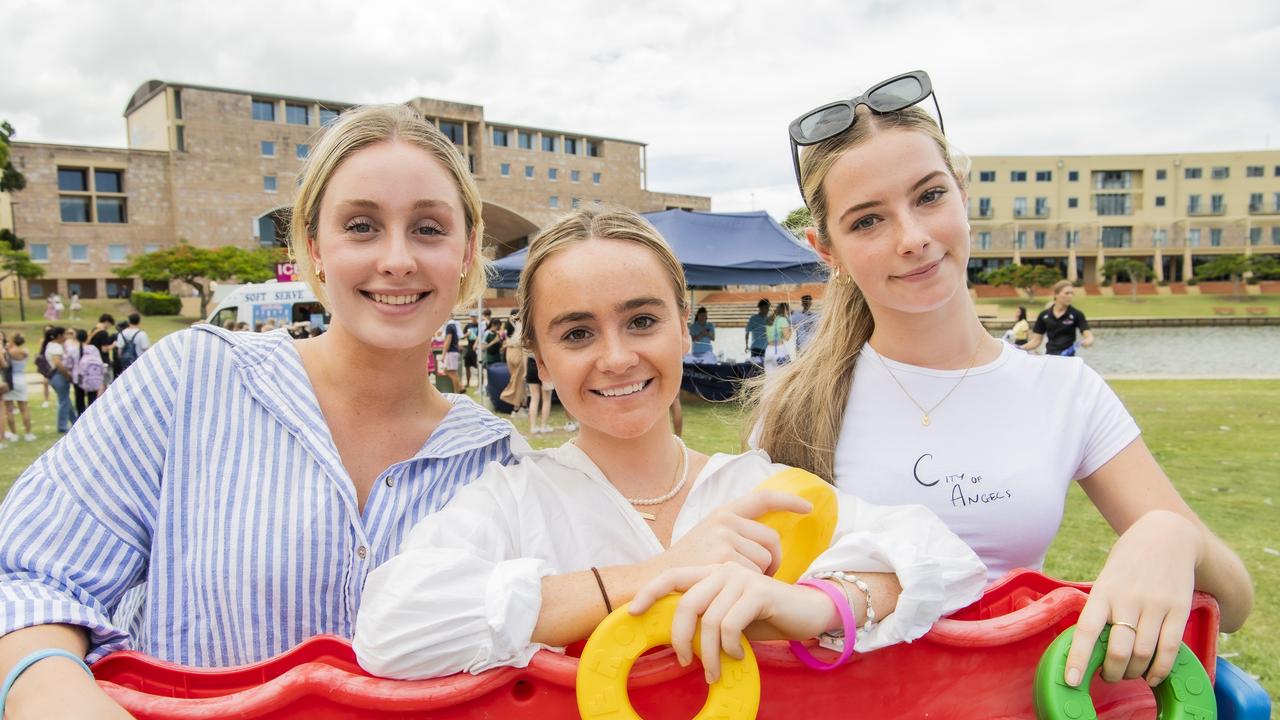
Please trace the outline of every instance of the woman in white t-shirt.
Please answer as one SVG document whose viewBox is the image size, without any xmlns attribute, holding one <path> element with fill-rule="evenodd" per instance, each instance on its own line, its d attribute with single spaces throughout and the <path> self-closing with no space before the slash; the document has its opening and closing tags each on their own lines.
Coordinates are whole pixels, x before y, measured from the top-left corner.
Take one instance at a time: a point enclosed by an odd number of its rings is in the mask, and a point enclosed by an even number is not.
<svg viewBox="0 0 1280 720">
<path fill-rule="evenodd" d="M 1014 567 L 1041 568 L 1045 552 L 1060 524 L 1067 487 L 1077 481 L 1120 536 L 1094 584 L 1068 659 L 1067 683 L 1078 684 L 1095 639 L 1107 622 L 1114 626 L 1102 675 L 1108 680 L 1144 675 L 1153 685 L 1167 675 L 1175 658 L 1195 588 L 1217 596 L 1224 631 L 1239 629 L 1252 605 L 1252 585 L 1242 562 L 1196 517 L 1157 464 L 1124 406 L 1096 373 L 1077 359 L 1030 356 L 990 336 L 980 323 L 965 284 L 971 239 L 966 210 L 965 168 L 953 157 L 937 121 L 916 105 L 933 93 L 927 75 L 918 71 L 887 80 L 859 98 L 814 109 L 791 124 L 796 175 L 816 226 L 807 230 L 808 241 L 832 269 L 817 337 L 812 342 L 825 352 L 803 354 L 757 389 L 752 440 L 775 460 L 833 479 L 839 487 L 878 503 L 921 503 L 937 512 L 987 563 L 992 581 Z"/>
<path fill-rule="evenodd" d="M 684 275 L 680 264 L 655 229 L 633 212 L 580 210 L 545 228 L 531 246 L 519 289 L 525 341 L 544 379 L 553 380 L 567 409 L 581 422 L 580 436 L 559 448 L 527 454 L 511 468 L 493 464 L 442 510 L 414 528 L 400 555 L 372 572 L 365 585 L 354 645 L 360 664 L 377 675 L 414 678 L 524 664 L 541 648 L 566 646 L 587 637 L 613 607 L 631 601 L 635 613 L 672 591 L 686 591 L 672 627 L 673 646 L 682 665 L 690 664 L 695 620 L 702 617 L 701 652 L 708 682 L 717 678 L 720 650 L 741 658 L 737 637 L 754 621 L 752 637 L 805 639 L 842 626 L 830 593 L 772 579 L 779 558 L 778 535 L 752 519 L 773 508 L 807 513 L 809 504 L 790 494 L 751 490 L 782 467 L 759 451 L 710 457 L 686 448 L 667 425 L 667 409 L 680 387 L 683 355 L 690 349 Z M 919 637 L 942 615 L 969 604 L 981 592 L 986 572 L 974 553 L 931 513 L 918 506 L 881 507 L 841 493 L 836 537 L 805 574 L 836 570 L 857 573 L 865 585 L 836 578 L 828 589 L 857 616 L 857 652 Z M 880 621 L 866 624 L 868 604 Z"/>
</svg>

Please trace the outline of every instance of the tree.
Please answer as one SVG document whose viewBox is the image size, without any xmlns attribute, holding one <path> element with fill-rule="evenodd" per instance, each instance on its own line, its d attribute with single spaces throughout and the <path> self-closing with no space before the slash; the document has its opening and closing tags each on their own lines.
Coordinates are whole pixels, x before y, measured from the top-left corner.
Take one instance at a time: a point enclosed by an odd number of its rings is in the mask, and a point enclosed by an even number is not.
<svg viewBox="0 0 1280 720">
<path fill-rule="evenodd" d="M 1008 285 L 1021 290 L 1026 293 L 1028 298 L 1033 298 L 1034 287 L 1049 287 L 1063 278 L 1061 272 L 1054 267 L 1036 264 L 1024 265 L 1015 263 L 1002 266 L 985 272 L 983 276 L 984 281 L 991 285 L 999 286 Z"/>
<path fill-rule="evenodd" d="M 0 192 L 7 192 L 20 191 L 26 187 L 26 178 L 14 168 L 11 162 L 9 149 L 10 139 L 15 132 L 13 127 L 6 121 L 0 121 Z"/>
<path fill-rule="evenodd" d="M 801 207 L 795 209 L 788 214 L 786 218 L 781 224 L 785 228 L 802 241 L 805 240 L 805 229 L 813 225 L 812 217 L 807 207 Z"/>
<path fill-rule="evenodd" d="M 1240 289 L 1240 283 L 1243 275 L 1252 269 L 1253 261 L 1249 258 L 1242 255 L 1222 255 L 1195 268 L 1195 275 L 1200 278 L 1210 280 L 1229 277 L 1232 283 L 1232 298 L 1241 299 L 1243 295 Z"/>
<path fill-rule="evenodd" d="M 200 316 L 205 318 L 212 291 L 209 281 L 220 281 L 234 278 L 244 282 L 260 282 L 275 276 L 275 264 L 281 256 L 275 249 L 246 250 L 230 246 L 212 250 L 193 246 L 183 240 L 177 245 L 134 257 L 129 264 L 115 270 L 115 274 L 123 278 L 136 276 L 152 282 L 180 280 L 196 289 L 200 298 Z"/>
<path fill-rule="evenodd" d="M 1149 280 L 1154 274 L 1152 270 L 1145 262 L 1132 258 L 1113 258 L 1104 262 L 1100 270 L 1105 279 L 1118 283 L 1118 278 L 1123 275 L 1128 278 L 1131 288 L 1131 302 L 1137 302 L 1137 284 Z"/>
<path fill-rule="evenodd" d="M 16 276 L 18 280 L 18 293 L 20 320 L 25 322 L 25 309 L 22 302 L 22 280 L 29 280 L 40 277 L 44 274 L 44 268 L 38 264 L 34 263 L 27 252 L 15 248 L 8 242 L 0 239 L 0 285 L 11 276 Z"/>
<path fill-rule="evenodd" d="M 1250 263 L 1250 268 L 1254 277 L 1264 280 L 1269 280 L 1280 279 L 1280 259 L 1275 256 L 1263 255 L 1253 255 L 1249 257 Z"/>
</svg>

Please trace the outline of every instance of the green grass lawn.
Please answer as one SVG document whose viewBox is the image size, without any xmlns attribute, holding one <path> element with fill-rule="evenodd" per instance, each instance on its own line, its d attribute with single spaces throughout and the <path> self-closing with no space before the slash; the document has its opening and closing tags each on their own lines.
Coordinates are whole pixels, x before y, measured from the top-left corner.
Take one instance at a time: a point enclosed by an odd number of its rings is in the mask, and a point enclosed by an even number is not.
<svg viewBox="0 0 1280 720">
<path fill-rule="evenodd" d="M 1275 700 L 1280 694 L 1280 610 L 1276 604 L 1280 578 L 1280 516 L 1274 503 L 1280 502 L 1280 441 L 1280 381 L 1254 380 L 1193 381 L 1177 380 L 1116 381 L 1112 384 L 1143 428 L 1145 440 L 1194 510 L 1241 555 L 1256 585 L 1255 611 L 1241 632 L 1221 638 L 1218 651 L 1258 677 Z M 1099 571 L 1115 536 L 1081 491 L 1072 489 L 1062 529 L 1048 554 L 1047 573 L 1064 579 L 1089 580 Z M 684 406 L 684 438 L 691 447 L 706 453 L 739 451 L 741 418 L 737 405 L 688 402 Z M 37 441 L 12 443 L 0 453 L 0 496 L 28 465 L 56 441 L 54 408 L 40 409 L 40 385 L 34 385 L 29 392 Z M 186 326 L 190 320 L 154 317 L 144 324 L 158 336 Z M 569 433 L 561 431 L 529 437 L 535 447 L 557 446 L 570 438 Z M 566 420 L 558 406 L 550 422 L 559 429 Z M 517 418 L 516 426 L 527 435 L 528 418 Z"/>
<path fill-rule="evenodd" d="M 24 300 L 26 322 L 20 322 L 17 299 L 6 298 L 0 301 L 0 329 L 9 335 L 21 330 L 29 344 L 38 341 L 47 322 L 43 316 L 46 304 L 42 301 Z M 83 300 L 78 320 L 71 320 L 65 309 L 58 324 L 65 327 L 90 330 L 95 324 L 102 313 L 110 313 L 117 322 L 124 320 L 134 309 L 127 300 Z M 149 316 L 144 318 L 142 326 L 152 341 L 176 331 L 190 326 L 196 318 L 173 316 Z"/>
<path fill-rule="evenodd" d="M 1138 296 L 1136 301 L 1126 294 L 1109 297 L 1103 296 L 1077 296 L 1073 304 L 1090 318 L 1151 317 L 1210 317 L 1215 315 L 1214 307 L 1235 307 L 1237 316 L 1245 316 L 1247 307 L 1266 307 L 1270 316 L 1280 315 L 1280 295 L 1261 295 L 1239 298 L 1217 295 L 1194 295 Z M 1000 305 L 1000 318 L 1012 317 L 1017 306 L 1025 306 L 1032 317 L 1053 299 L 1046 293 L 1029 300 L 1025 297 L 1011 298 L 983 298 L 976 301 L 980 305 Z"/>
</svg>

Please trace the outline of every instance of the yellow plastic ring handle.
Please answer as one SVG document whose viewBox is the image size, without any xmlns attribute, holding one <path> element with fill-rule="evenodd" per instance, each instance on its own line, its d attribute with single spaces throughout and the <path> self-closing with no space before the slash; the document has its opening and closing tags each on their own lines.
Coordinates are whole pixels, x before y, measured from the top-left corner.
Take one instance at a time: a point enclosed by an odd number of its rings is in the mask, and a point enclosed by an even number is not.
<svg viewBox="0 0 1280 720">
<path fill-rule="evenodd" d="M 670 644 L 671 624 L 680 595 L 673 594 L 659 600 L 640 616 L 633 616 L 628 611 L 629 603 L 614 610 L 595 630 L 585 646 L 579 666 L 576 689 L 579 712 L 582 718 L 606 718 L 622 720 L 639 720 L 627 694 L 627 680 L 632 667 L 638 657 L 651 648 Z M 760 678 L 755 656 L 749 643 L 743 641 L 744 658 L 738 661 L 722 651 L 720 655 L 722 670 L 720 679 L 709 686 L 706 704 L 694 718 L 754 718 L 758 711 L 760 696 Z M 693 637 L 695 652 L 700 652 L 700 624 Z"/>
<path fill-rule="evenodd" d="M 619 720 L 640 720 L 627 695 L 627 678 L 638 656 L 651 648 L 670 644 L 671 625 L 680 595 L 673 594 L 659 600 L 640 616 L 632 616 L 628 610 L 629 604 L 617 608 L 597 627 L 586 644 L 579 665 L 576 690 L 579 711 L 582 718 L 615 718 Z M 783 511 L 767 513 L 756 519 L 779 533 L 783 561 L 773 577 L 790 584 L 798 580 L 815 559 L 830 546 L 838 518 L 838 505 L 834 489 L 815 475 L 799 469 L 789 469 L 766 479 L 756 490 L 773 490 L 795 494 L 809 501 L 814 510 L 804 515 Z M 721 678 L 709 686 L 707 701 L 696 718 L 755 718 L 760 703 L 760 677 L 754 654 L 749 643 L 743 641 L 744 657 L 738 661 L 721 651 Z M 700 653 L 700 629 L 694 632 L 694 651 Z"/>
</svg>

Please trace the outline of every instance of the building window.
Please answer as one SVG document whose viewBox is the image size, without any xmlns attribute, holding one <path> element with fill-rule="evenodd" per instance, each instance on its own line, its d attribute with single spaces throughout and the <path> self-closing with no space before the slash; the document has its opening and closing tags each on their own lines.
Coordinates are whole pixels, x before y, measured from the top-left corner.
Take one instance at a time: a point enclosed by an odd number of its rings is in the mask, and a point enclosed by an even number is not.
<svg viewBox="0 0 1280 720">
<path fill-rule="evenodd" d="M 1273 226 L 1271 229 L 1271 240 L 1273 245 L 1280 246 L 1280 226 Z M 47 254 L 47 245 L 46 247 L 46 256 Z M 34 249 L 33 251 L 33 260 L 34 258 Z"/>
<path fill-rule="evenodd" d="M 510 176 L 510 163 L 500 163 L 500 174 L 505 177 Z"/>
<path fill-rule="evenodd" d="M 127 246 L 122 244 L 112 244 L 108 246 L 108 260 L 112 263 L 123 263 L 127 261 Z"/>
<path fill-rule="evenodd" d="M 1021 249 L 1025 249 L 1026 231 L 1019 230 L 1016 234 L 1015 239 L 1015 244 L 1016 248 Z"/>
<path fill-rule="evenodd" d="M 461 123 L 441 121 L 439 127 L 440 131 L 456 145 L 464 145 L 464 129 Z"/>
<path fill-rule="evenodd" d="M 1073 170 L 1068 172 L 1068 182 L 1074 182 L 1078 181 L 1079 177 L 1078 171 Z"/>
<path fill-rule="evenodd" d="M 295 146 L 295 154 L 297 159 L 304 160 L 309 157 L 309 144 L 300 143 Z"/>
<path fill-rule="evenodd" d="M 528 179 L 534 179 L 534 165 L 525 165 L 525 177 Z"/>
<path fill-rule="evenodd" d="M 260 154 L 264 157 L 275 157 L 275 141 L 263 140 L 260 143 Z"/>
<path fill-rule="evenodd" d="M 992 211 L 991 198 L 987 197 L 981 197 L 979 200 L 979 217 L 987 218 L 992 216 Z"/>
<path fill-rule="evenodd" d="M 995 182 L 996 178 L 996 172 L 992 170 L 985 170 L 979 172 L 979 182 Z"/>
<path fill-rule="evenodd" d="M 1257 166 L 1247 166 L 1246 171 L 1246 177 L 1253 178 L 1260 177 L 1264 177 L 1265 173 L 1265 167 L 1259 165 Z"/>
<path fill-rule="evenodd" d="M 1280 177 L 1280 165 L 1275 165 L 1273 175 L 1276 177 Z"/>
<path fill-rule="evenodd" d="M 1220 228 L 1210 228 L 1210 247 L 1221 247 L 1223 234 L 1223 230 Z"/>
<path fill-rule="evenodd" d="M 83 169 L 63 168 L 59 167 L 57 173 L 59 190 L 68 191 L 84 192 L 88 191 L 87 170 Z"/>
<path fill-rule="evenodd" d="M 175 127 L 176 139 L 176 149 L 180 152 L 185 152 L 185 129 L 183 125 L 178 125 Z"/>
<path fill-rule="evenodd" d="M 1067 204 L 1068 208 L 1073 208 L 1073 209 L 1078 207 L 1078 198 L 1072 197 L 1067 199 Z"/>
<path fill-rule="evenodd" d="M 576 170 L 571 170 L 570 176 L 571 182 L 577 183 L 580 182 L 581 175 L 580 171 L 575 169 Z"/>
<path fill-rule="evenodd" d="M 86 223 L 90 222 L 90 198 L 86 196 L 60 196 L 60 213 L 62 222 L 78 222 Z"/>
<path fill-rule="evenodd" d="M 1098 194 L 1095 199 L 1095 210 L 1098 215 L 1104 216 L 1127 215 L 1132 214 L 1131 194 L 1123 193 L 1114 193 L 1110 194 Z"/>
<path fill-rule="evenodd" d="M 1212 169 L 1212 179 L 1216 180 L 1229 179 L 1229 167 L 1223 166 L 1217 166 Z"/>
<path fill-rule="evenodd" d="M 492 128 L 491 139 L 492 145 L 500 147 L 509 147 L 509 133 L 506 129 Z"/>
<path fill-rule="evenodd" d="M 1011 171 L 1010 176 L 1011 182 L 1025 182 L 1027 178 L 1027 171 Z"/>
<path fill-rule="evenodd" d="M 1193 228 L 1188 231 L 1188 247 L 1196 248 L 1200 246 L 1201 238 L 1201 229 L 1197 228 Z"/>
<path fill-rule="evenodd" d="M 543 151 L 548 152 L 555 152 L 556 144 L 555 140 L 556 140 L 555 136 L 543 135 L 541 146 Z"/>
<path fill-rule="evenodd" d="M 1046 243 L 1046 231 L 1035 231 L 1033 237 L 1035 249 L 1045 249 Z"/>
<path fill-rule="evenodd" d="M 1052 179 L 1052 171 L 1036 171 L 1035 177 L 1037 182 L 1050 182 Z"/>
<path fill-rule="evenodd" d="M 1257 212 L 1261 210 L 1263 205 L 1263 193 L 1251 193 L 1249 201 L 1249 212 Z"/>
<path fill-rule="evenodd" d="M 549 196 L 549 207 L 554 208 L 559 208 L 559 200 L 558 196 Z"/>
<path fill-rule="evenodd" d="M 1163 228 L 1158 228 L 1153 230 L 1153 246 L 1158 247 L 1165 247 L 1167 244 L 1167 230 Z"/>
<path fill-rule="evenodd" d="M 1046 217 L 1049 215 L 1048 200 L 1046 197 L 1037 197 L 1035 200 L 1035 215 L 1038 217 Z"/>
<path fill-rule="evenodd" d="M 1162 181 L 1166 180 L 1167 175 L 1167 171 L 1164 169 L 1157 169 L 1155 173 L 1155 179 L 1158 181 Z"/>
<path fill-rule="evenodd" d="M 1070 248 L 1078 246 L 1079 234 L 1079 230 L 1068 230 L 1065 234 L 1066 247 Z"/>
<path fill-rule="evenodd" d="M 275 111 L 276 107 L 275 102 L 271 101 L 254 99 L 252 102 L 252 119 L 260 121 L 275 122 Z"/>
<path fill-rule="evenodd" d="M 574 138 L 564 138 L 564 154 L 577 155 L 578 153 L 578 139 Z"/>
<path fill-rule="evenodd" d="M 576 209 L 580 207 L 580 198 L 575 197 L 571 199 L 571 208 Z"/>
<path fill-rule="evenodd" d="M 558 168 L 548 168 L 547 173 L 548 180 L 552 181 L 556 181 L 558 178 Z"/>
<path fill-rule="evenodd" d="M 1165 196 L 1155 196 L 1155 207 L 1165 207 L 1166 204 L 1166 200 Z"/>
<path fill-rule="evenodd" d="M 1221 214 L 1225 212 L 1225 208 L 1224 195 L 1220 194 L 1211 194 L 1211 212 L 1214 214 Z"/>
<path fill-rule="evenodd" d="M 1200 211 L 1200 194 L 1190 194 L 1188 197 L 1188 206 L 1187 210 L 1188 214 L 1198 214 Z"/>
<path fill-rule="evenodd" d="M 1256 246 L 1261 243 L 1261 237 L 1262 227 L 1252 227 L 1249 231 L 1249 237 L 1250 245 Z"/>
<path fill-rule="evenodd" d="M 598 172 L 592 172 L 592 180 L 593 184 L 597 185 L 601 184 L 602 177 L 602 173 Z"/>
<path fill-rule="evenodd" d="M 1103 226 L 1101 236 L 1101 245 L 1105 248 L 1128 248 L 1132 246 L 1132 227 L 1126 226 Z"/>
<path fill-rule="evenodd" d="M 532 149 L 533 145 L 533 137 L 532 133 L 522 131 L 518 131 L 518 143 L 520 149 Z"/>
<path fill-rule="evenodd" d="M 69 246 L 70 258 L 72 262 L 89 262 L 89 250 L 87 244 L 73 244 Z"/>
<path fill-rule="evenodd" d="M 1027 212 L 1027 199 L 1024 197 L 1015 197 L 1013 201 L 1013 214 L 1015 218 L 1025 216 Z"/>
<path fill-rule="evenodd" d="M 122 193 L 122 172 L 113 170 L 95 170 L 94 175 L 94 184 L 96 192 L 103 193 Z"/>
<path fill-rule="evenodd" d="M 273 193 L 277 191 L 277 177 L 273 175 L 263 176 L 263 188 L 265 192 Z"/>
<path fill-rule="evenodd" d="M 991 232 L 987 231 L 980 231 L 978 234 L 978 250 L 989 250 L 991 245 Z"/>
<path fill-rule="evenodd" d="M 601 157 L 601 149 L 599 141 L 590 140 L 586 140 L 586 154 L 591 157 Z M 1280 166 L 1277 166 L 1277 175 L 1280 175 Z"/>
<path fill-rule="evenodd" d="M 175 119 L 183 119 L 182 108 L 181 89 L 175 89 L 173 94 L 174 112 Z"/>
<path fill-rule="evenodd" d="M 145 244 L 143 250 L 144 254 L 152 253 L 158 251 L 161 247 L 157 244 Z"/>
<path fill-rule="evenodd" d="M 98 223 L 126 223 L 126 202 L 124 197 L 100 197 L 96 199 L 95 207 Z"/>
<path fill-rule="evenodd" d="M 304 105 L 290 104 L 286 103 L 286 121 L 288 124 L 301 125 L 309 125 L 309 107 Z"/>
<path fill-rule="evenodd" d="M 321 107 L 318 112 L 319 122 L 322 127 L 326 127 L 333 122 L 339 117 L 339 111 L 327 108 Z"/>
<path fill-rule="evenodd" d="M 49 248 L 48 244 L 33 244 L 28 245 L 30 252 L 31 259 L 36 262 L 47 262 L 49 259 Z"/>
<path fill-rule="evenodd" d="M 1184 171 L 1184 179 L 1200 179 L 1202 176 L 1202 169 L 1197 167 L 1196 168 L 1188 167 Z"/>
</svg>

